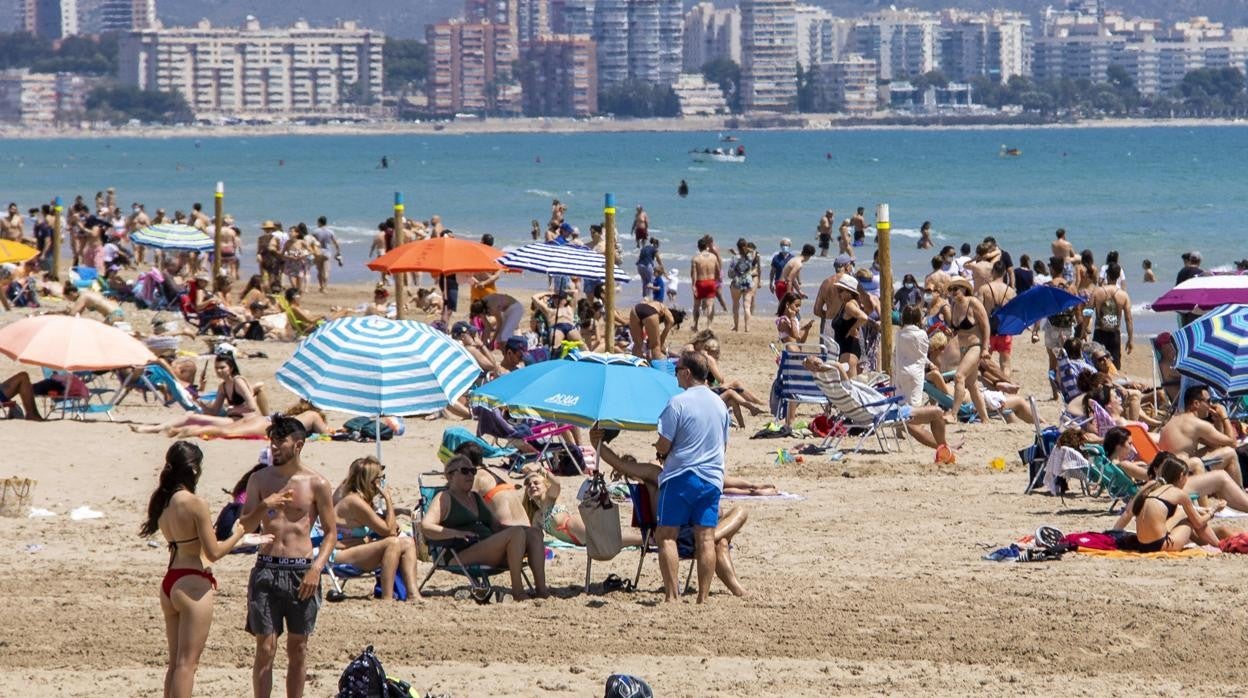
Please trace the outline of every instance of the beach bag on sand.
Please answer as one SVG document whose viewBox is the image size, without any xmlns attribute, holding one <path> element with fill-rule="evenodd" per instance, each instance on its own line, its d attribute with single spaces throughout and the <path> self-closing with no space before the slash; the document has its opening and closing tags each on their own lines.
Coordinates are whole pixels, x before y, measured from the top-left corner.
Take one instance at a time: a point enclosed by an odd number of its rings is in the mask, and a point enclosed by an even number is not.
<svg viewBox="0 0 1248 698">
<path fill-rule="evenodd" d="M 35 480 L 27 478 L 10 477 L 3 481 L 0 493 L 0 516 L 13 517 L 19 517 L 24 516 L 26 511 L 30 508 L 33 491 L 36 484 Z"/>
<path fill-rule="evenodd" d="M 373 417 L 354 417 L 344 422 L 343 429 L 354 435 L 357 440 L 377 441 L 378 423 Z M 380 438 L 384 441 L 392 439 L 395 435 L 395 430 L 383 419 L 380 423 Z"/>
<path fill-rule="evenodd" d="M 579 506 L 579 512 L 585 525 L 587 539 L 585 543 L 587 554 L 591 559 L 602 561 L 612 559 L 618 555 L 622 547 L 621 529 L 619 509 L 612 501 L 604 479 L 600 473 L 595 473 Z"/>
<path fill-rule="evenodd" d="M 634 676 L 621 674 L 614 674 L 608 677 L 605 686 L 604 698 L 653 698 L 653 692 L 650 686 L 643 680 Z"/>
<path fill-rule="evenodd" d="M 373 646 L 369 645 L 358 657 L 350 662 L 339 679 L 337 698 L 388 698 L 386 675 L 381 663 L 373 651 Z"/>
</svg>

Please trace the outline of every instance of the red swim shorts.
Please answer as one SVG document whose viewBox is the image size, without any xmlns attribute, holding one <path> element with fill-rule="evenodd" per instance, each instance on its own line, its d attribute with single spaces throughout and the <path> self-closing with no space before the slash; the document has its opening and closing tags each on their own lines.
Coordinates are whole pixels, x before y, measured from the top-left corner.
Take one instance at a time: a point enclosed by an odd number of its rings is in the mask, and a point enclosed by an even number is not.
<svg viewBox="0 0 1248 698">
<path fill-rule="evenodd" d="M 775 293 L 777 300 L 782 300 L 787 293 L 788 287 L 787 282 L 782 280 L 777 280 L 775 283 Z"/>
<path fill-rule="evenodd" d="M 1007 354 L 1012 351 L 1012 341 L 1013 337 L 1009 335 L 994 335 L 990 337 L 989 347 L 991 352 Z"/>
<path fill-rule="evenodd" d="M 704 279 L 695 281 L 694 288 L 694 295 L 696 300 L 708 299 L 712 299 L 716 298 L 717 286 L 716 280 L 712 279 Z"/>
</svg>

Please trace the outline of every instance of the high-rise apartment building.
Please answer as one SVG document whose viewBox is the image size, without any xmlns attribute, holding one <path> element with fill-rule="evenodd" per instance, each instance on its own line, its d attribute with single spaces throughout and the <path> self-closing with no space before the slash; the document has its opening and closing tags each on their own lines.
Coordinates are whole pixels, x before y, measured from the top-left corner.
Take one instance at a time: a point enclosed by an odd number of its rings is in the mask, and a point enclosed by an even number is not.
<svg viewBox="0 0 1248 698">
<path fill-rule="evenodd" d="M 21 28 L 26 32 L 46 39 L 58 39 L 76 35 L 80 32 L 78 0 L 20 0 Z"/>
<path fill-rule="evenodd" d="M 1032 37 L 1030 20 L 1019 13 L 997 12 L 970 14 L 952 10 L 942 13 L 939 43 L 939 62 L 941 70 L 947 78 L 957 81 L 967 81 L 982 75 L 1004 84 L 1012 76 L 1027 76 L 1031 74 Z"/>
<path fill-rule="evenodd" d="M 512 73 L 514 46 L 514 30 L 510 27 L 489 22 L 473 23 L 454 21 L 428 25 L 425 36 L 428 48 L 429 74 L 426 82 L 429 110 L 437 114 L 453 114 L 461 112 L 516 114 L 521 108 L 518 84 Z"/>
<path fill-rule="evenodd" d="M 742 40 L 741 86 L 742 107 L 746 111 L 790 112 L 796 107 L 796 79 L 797 51 L 795 4 L 793 0 L 742 0 L 740 5 Z"/>
<path fill-rule="evenodd" d="M 538 40 L 529 45 L 521 65 L 520 78 L 523 90 L 523 111 L 526 116 L 587 116 L 597 112 L 596 48 L 592 39 L 583 35 L 552 35 Z"/>
<path fill-rule="evenodd" d="M 711 2 L 699 2 L 693 6 L 685 16 L 683 36 L 683 67 L 685 72 L 696 72 L 707 63 L 722 57 L 741 64 L 741 14 L 738 8 L 716 9 Z"/>
<path fill-rule="evenodd" d="M 938 38 L 940 19 L 932 13 L 907 10 L 886 10 L 867 15 L 855 24 L 853 42 L 855 52 L 870 60 L 876 60 L 879 65 L 879 79 L 886 81 L 905 78 L 930 72 L 938 67 Z"/>
<path fill-rule="evenodd" d="M 653 83 L 670 84 L 678 77 L 681 67 L 683 24 L 680 20 L 680 0 L 598 0 L 593 12 L 594 36 L 598 51 L 598 78 L 601 87 L 606 88 L 630 79 Z"/>
<path fill-rule="evenodd" d="M 550 15 L 551 31 L 555 34 L 578 35 L 592 35 L 594 30 L 594 16 L 595 4 L 594 0 L 550 0 Z"/>
<path fill-rule="evenodd" d="M 146 89 L 180 92 L 200 119 L 233 116 L 249 118 L 283 117 L 322 118 L 358 112 L 381 101 L 383 81 L 383 35 L 346 21 L 335 28 L 313 28 L 301 21 L 289 28 L 262 28 L 254 17 L 249 17 L 241 28 L 216 28 L 205 20 L 194 27 L 151 29 L 122 34 L 119 50 L 119 77 L 123 83 Z"/>
<path fill-rule="evenodd" d="M 824 63 L 818 66 L 815 77 L 816 95 L 816 107 L 821 110 L 829 110 L 835 107 L 852 116 L 869 116 L 876 111 L 878 99 L 877 77 L 878 69 L 877 62 L 857 54 L 849 54 L 836 61 Z"/>
<path fill-rule="evenodd" d="M 821 63 L 833 60 L 837 57 L 835 42 L 834 17 L 830 12 L 823 8 L 811 5 L 797 5 L 795 9 L 795 20 L 797 51 L 797 61 L 804 70 L 809 70 Z"/>
<path fill-rule="evenodd" d="M 520 51 L 523 54 L 528 46 L 539 39 L 551 35 L 550 6 L 549 0 L 517 0 L 517 40 Z"/>
</svg>

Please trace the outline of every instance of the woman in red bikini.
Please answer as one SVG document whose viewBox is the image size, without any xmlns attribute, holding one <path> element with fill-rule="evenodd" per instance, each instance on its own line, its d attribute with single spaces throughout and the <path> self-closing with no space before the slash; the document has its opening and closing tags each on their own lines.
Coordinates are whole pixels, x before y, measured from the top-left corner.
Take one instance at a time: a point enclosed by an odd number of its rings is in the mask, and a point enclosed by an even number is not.
<svg viewBox="0 0 1248 698">
<path fill-rule="evenodd" d="M 216 580 L 203 563 L 218 560 L 229 552 L 258 521 L 237 522 L 230 538 L 217 542 L 207 503 L 194 492 L 201 473 L 202 453 L 198 446 L 181 440 L 168 448 L 158 487 L 150 497 L 147 519 L 140 529 L 140 536 L 149 537 L 160 531 L 169 542 L 170 558 L 168 568 L 161 585 L 160 605 L 164 616 L 169 650 L 169 666 L 166 673 L 164 695 L 168 697 L 191 696 L 197 666 L 211 627 Z M 268 506 L 257 509 L 258 513 L 267 510 Z"/>
</svg>

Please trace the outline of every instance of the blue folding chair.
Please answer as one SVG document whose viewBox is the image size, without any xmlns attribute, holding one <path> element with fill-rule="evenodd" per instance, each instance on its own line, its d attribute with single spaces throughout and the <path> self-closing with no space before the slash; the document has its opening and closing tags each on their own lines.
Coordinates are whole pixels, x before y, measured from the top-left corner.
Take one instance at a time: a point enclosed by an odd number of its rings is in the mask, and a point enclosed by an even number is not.
<svg viewBox="0 0 1248 698">
<path fill-rule="evenodd" d="M 43 374 L 45 379 L 57 379 L 61 381 L 65 390 L 57 394 L 50 393 L 46 395 L 44 414 L 50 418 L 54 414 L 59 413 L 61 418 L 85 419 L 89 415 L 103 414 L 113 421 L 112 412 L 122 394 L 121 386 L 110 388 L 99 385 L 103 375 L 88 371 L 76 372 L 55 371 L 44 367 Z"/>
<path fill-rule="evenodd" d="M 655 532 L 658 525 L 655 505 L 651 500 L 649 491 L 644 484 L 629 482 L 628 487 L 633 510 L 632 519 L 632 526 L 638 529 L 642 539 L 638 564 L 633 584 L 633 589 L 637 588 L 645 559 L 648 554 L 658 555 L 658 548 L 655 539 Z M 692 577 L 696 563 L 692 527 L 683 527 L 678 534 L 677 543 L 679 559 L 689 561 L 683 593 L 688 593 L 692 588 Z"/>
<path fill-rule="evenodd" d="M 780 356 L 777 374 L 772 387 L 773 412 L 778 419 L 783 419 L 796 403 L 816 404 L 824 408 L 830 403 L 818 386 L 813 374 L 803 365 L 805 360 L 813 357 L 825 362 L 829 354 L 823 345 L 808 345 L 786 344 L 782 349 L 773 343 L 770 348 Z"/>
</svg>

